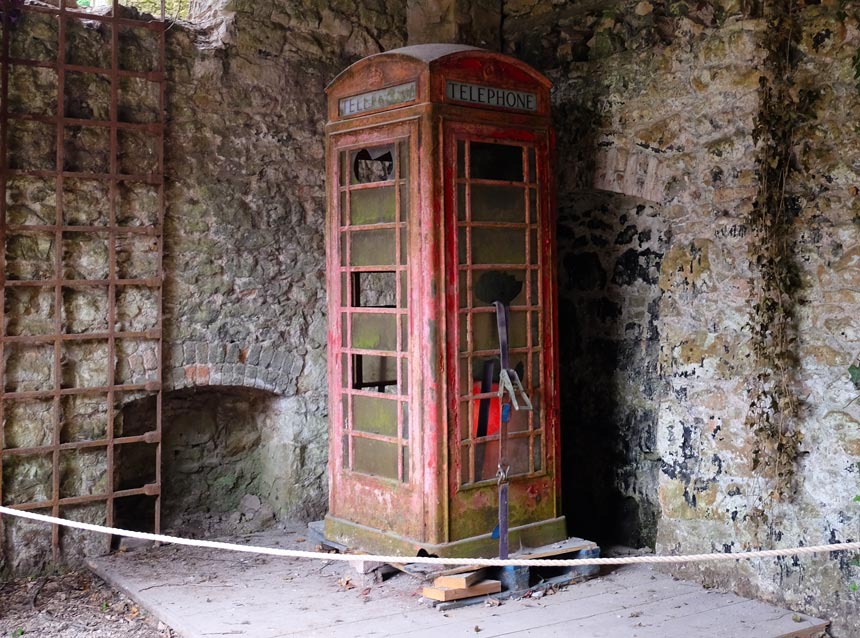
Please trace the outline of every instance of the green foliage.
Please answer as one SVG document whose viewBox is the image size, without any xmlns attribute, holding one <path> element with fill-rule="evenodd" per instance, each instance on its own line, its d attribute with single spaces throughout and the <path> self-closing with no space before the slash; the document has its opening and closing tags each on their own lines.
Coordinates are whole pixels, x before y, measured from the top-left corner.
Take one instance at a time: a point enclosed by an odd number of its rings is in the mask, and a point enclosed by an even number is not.
<svg viewBox="0 0 860 638">
<path fill-rule="evenodd" d="M 758 371 L 750 385 L 750 402 L 746 422 L 756 435 L 752 461 L 753 469 L 772 481 L 771 499 L 789 499 L 795 490 L 795 469 L 803 437 L 796 424 L 801 404 L 795 390 L 798 359 L 796 309 L 801 280 L 794 252 L 794 219 L 798 211 L 785 190 L 789 177 L 796 170 L 792 152 L 797 128 L 815 117 L 814 105 L 818 95 L 815 91 L 798 89 L 793 82 L 798 29 L 795 4 L 799 0 L 779 0 L 765 6 L 769 29 L 765 74 L 761 76 L 759 90 L 761 107 L 755 121 L 753 137 L 758 147 L 757 163 L 759 178 L 759 189 L 748 219 L 752 239 L 749 250 L 751 264 L 758 274 L 751 288 L 751 316 L 748 324 Z"/>
<path fill-rule="evenodd" d="M 860 390 L 860 365 L 854 362 L 848 369 L 849 376 L 852 383 L 856 389 Z"/>
<path fill-rule="evenodd" d="M 12 631 L 10 635 L 14 637 L 18 637 L 23 635 L 25 632 L 23 628 L 18 628 L 13 631 Z"/>
</svg>

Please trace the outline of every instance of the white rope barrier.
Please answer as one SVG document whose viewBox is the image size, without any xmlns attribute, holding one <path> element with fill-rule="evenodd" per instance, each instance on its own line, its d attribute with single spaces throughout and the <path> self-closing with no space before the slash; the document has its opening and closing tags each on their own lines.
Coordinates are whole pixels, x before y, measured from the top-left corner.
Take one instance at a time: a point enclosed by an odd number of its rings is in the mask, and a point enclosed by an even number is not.
<svg viewBox="0 0 860 638">
<path fill-rule="evenodd" d="M 360 554 L 342 554 L 273 548 L 185 538 L 119 529 L 76 521 L 0 506 L 0 514 L 99 533 L 164 543 L 290 558 L 318 559 L 332 561 L 371 561 L 383 563 L 441 564 L 446 565 L 564 567 L 599 565 L 696 563 L 716 561 L 745 560 L 756 558 L 769 558 L 860 550 L 860 542 L 856 542 L 733 553 L 719 553 L 666 556 L 637 556 L 610 558 L 550 559 L 533 559 L 441 558 L 410 556 L 395 556 Z"/>
</svg>

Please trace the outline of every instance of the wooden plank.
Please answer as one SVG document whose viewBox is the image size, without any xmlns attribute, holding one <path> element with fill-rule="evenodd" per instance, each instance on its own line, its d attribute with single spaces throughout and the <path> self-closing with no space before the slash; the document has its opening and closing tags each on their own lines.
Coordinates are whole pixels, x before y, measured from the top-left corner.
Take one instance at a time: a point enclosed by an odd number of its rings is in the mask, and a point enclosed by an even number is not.
<svg viewBox="0 0 860 638">
<path fill-rule="evenodd" d="M 463 588 L 429 587 L 424 587 L 422 592 L 423 596 L 430 599 L 444 602 L 448 601 L 501 592 L 501 582 L 497 580 L 485 580 L 472 586 Z"/>
<path fill-rule="evenodd" d="M 554 544 L 533 548 L 524 548 L 512 554 L 510 558 L 538 559 L 543 558 L 549 558 L 563 555 L 597 547 L 596 543 L 578 538 L 570 538 L 566 540 Z"/>
<path fill-rule="evenodd" d="M 460 574 L 441 576 L 434 579 L 434 587 L 451 588 L 466 588 L 476 584 L 484 578 L 486 569 L 479 569 L 477 570 Z"/>
</svg>

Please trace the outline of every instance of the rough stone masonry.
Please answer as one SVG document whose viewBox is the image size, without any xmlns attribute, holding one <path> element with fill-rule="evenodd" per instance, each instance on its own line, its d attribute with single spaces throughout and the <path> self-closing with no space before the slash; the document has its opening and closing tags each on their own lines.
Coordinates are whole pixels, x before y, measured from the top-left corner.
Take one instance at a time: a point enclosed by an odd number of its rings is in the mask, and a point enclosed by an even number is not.
<svg viewBox="0 0 860 638">
<path fill-rule="evenodd" d="M 192 2 L 196 25 L 178 24 L 168 32 L 170 67 L 165 271 L 167 361 L 162 375 L 181 415 L 196 392 L 227 387 L 264 393 L 246 399 L 265 414 L 269 465 L 290 468 L 276 479 L 261 469 L 255 475 L 260 494 L 278 515 L 317 515 L 324 509 L 326 432 L 323 213 L 323 86 L 350 62 L 375 51 L 397 47 L 409 41 L 447 40 L 500 48 L 535 66 L 554 80 L 554 111 L 558 137 L 560 335 L 565 509 L 574 534 L 677 553 L 853 541 L 860 538 L 860 408 L 847 369 L 860 355 L 860 85 L 860 2 L 837 0 L 786 3 L 794 23 L 791 69 L 790 91 L 815 90 L 814 114 L 791 133 L 791 176 L 784 192 L 792 212 L 791 258 L 802 276 L 797 298 L 794 389 L 803 402 L 796 426 L 803 437 L 796 463 L 796 492 L 778 502 L 771 498 L 772 480 L 753 467 L 754 431 L 746 424 L 757 367 L 749 327 L 758 272 L 749 216 L 762 187 L 756 127 L 764 106 L 760 84 L 772 31 L 765 16 L 776 3 L 734 0 L 592 1 L 508 0 L 501 5 L 468 1 L 324 3 L 307 0 Z M 856 636 L 860 570 L 847 554 L 681 569 L 677 573 L 833 619 L 833 636 Z M 38 321 L 49 310 L 34 299 L 19 320 Z M 82 300 L 76 321 L 98 321 L 101 314 Z M 43 195 L 34 191 L 17 195 L 32 206 Z M 35 155 L 43 151 L 32 138 L 21 143 Z M 6 567 L 38 567 L 31 557 L 20 565 L 8 559 Z M 21 557 L 6 533 L 7 556 Z M 17 422 L 39 422 L 36 413 Z M 245 414 L 246 403 L 228 408 Z"/>
</svg>

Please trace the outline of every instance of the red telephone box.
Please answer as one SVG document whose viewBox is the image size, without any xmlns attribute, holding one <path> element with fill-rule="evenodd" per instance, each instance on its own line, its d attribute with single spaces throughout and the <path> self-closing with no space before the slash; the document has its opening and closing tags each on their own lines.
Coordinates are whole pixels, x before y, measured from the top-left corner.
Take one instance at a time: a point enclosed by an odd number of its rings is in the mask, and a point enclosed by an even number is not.
<svg viewBox="0 0 860 638">
<path fill-rule="evenodd" d="M 330 510 L 325 521 L 326 538 L 367 551 L 413 554 L 420 549 L 443 556 L 496 555 L 500 483 L 508 496 L 508 537 L 511 547 L 544 545 L 567 537 L 560 504 L 553 173 L 550 164 L 554 141 L 550 120 L 549 81 L 530 67 L 507 56 L 461 45 L 420 45 L 375 55 L 353 64 L 328 86 L 327 165 L 327 254 L 329 305 Z"/>
</svg>

